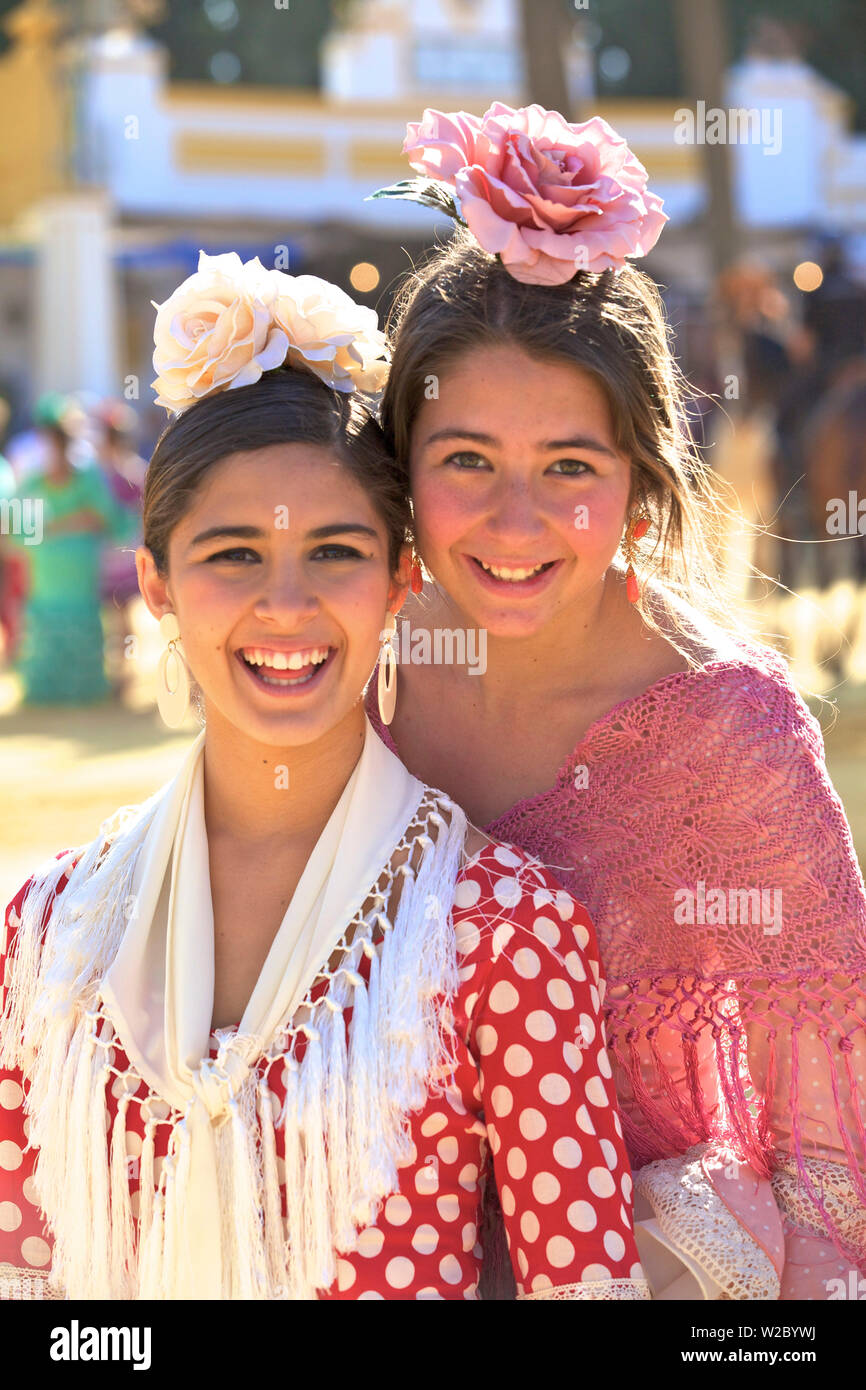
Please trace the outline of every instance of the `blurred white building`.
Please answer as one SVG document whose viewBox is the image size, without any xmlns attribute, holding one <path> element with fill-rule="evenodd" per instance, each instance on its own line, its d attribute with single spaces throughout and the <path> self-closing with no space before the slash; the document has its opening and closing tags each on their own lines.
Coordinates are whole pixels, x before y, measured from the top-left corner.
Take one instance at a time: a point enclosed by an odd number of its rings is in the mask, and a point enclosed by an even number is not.
<svg viewBox="0 0 866 1390">
<path fill-rule="evenodd" d="M 148 399 L 151 307 L 193 269 L 198 248 L 256 254 L 295 273 L 306 269 L 346 283 L 357 261 L 376 267 L 354 292 L 374 305 L 390 281 L 409 266 L 403 249 L 420 253 L 437 221 L 436 214 L 408 202 L 364 201 L 372 190 L 411 174 L 401 150 L 407 124 L 427 106 L 482 112 L 492 99 L 523 104 L 523 70 L 517 0 L 357 0 L 349 24 L 324 41 L 321 92 L 173 83 L 167 79 L 167 55 L 150 37 L 122 27 L 72 47 L 59 44 L 51 0 L 28 0 L 7 19 L 14 45 L 0 61 L 0 113 L 17 136 L 0 155 L 0 324 L 0 393 L 81 388 Z M 748 233 L 788 248 L 819 227 L 846 233 L 866 231 L 866 137 L 850 134 L 848 100 L 802 62 L 750 59 L 730 73 L 727 133 L 740 221 Z M 593 98 L 589 54 L 576 41 L 565 55 L 575 119 L 599 112 L 630 141 L 672 219 L 648 265 L 662 277 L 700 280 L 706 271 L 693 227 L 704 201 L 699 144 L 720 130 L 718 114 L 706 113 L 688 134 L 682 102 Z M 740 140 L 732 111 L 757 115 L 740 123 Z M 74 109 L 63 103 L 73 75 Z M 290 43 L 291 6 L 284 11 Z"/>
</svg>

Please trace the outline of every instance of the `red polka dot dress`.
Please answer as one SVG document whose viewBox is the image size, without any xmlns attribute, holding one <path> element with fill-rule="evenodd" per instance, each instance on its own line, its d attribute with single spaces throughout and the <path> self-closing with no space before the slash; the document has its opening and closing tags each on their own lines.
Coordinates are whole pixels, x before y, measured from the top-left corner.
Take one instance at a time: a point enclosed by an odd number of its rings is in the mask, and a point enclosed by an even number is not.
<svg viewBox="0 0 866 1390">
<path fill-rule="evenodd" d="M 479 1228 L 485 1189 L 494 1175 L 519 1299 L 648 1298 L 633 1236 L 630 1175 L 600 1015 L 602 985 L 593 929 L 585 911 L 540 864 L 510 846 L 488 845 L 465 866 L 457 881 L 453 913 L 460 984 L 442 1012 L 454 1062 L 430 1080 L 425 1103 L 410 1115 L 410 1156 L 400 1164 L 398 1189 L 383 1200 L 375 1220 L 359 1233 L 355 1249 L 340 1253 L 332 1286 L 319 1292 L 320 1299 L 477 1299 L 484 1255 Z M 62 1297 L 51 1285 L 52 1244 L 34 1183 L 35 1152 L 27 1149 L 26 1080 L 20 1072 L 0 1070 L 0 1297 Z M 114 1047 L 106 1100 L 112 1125 L 121 1100 L 126 1106 L 127 1163 L 133 1215 L 138 1217 L 141 1145 L 147 1123 L 155 1130 L 154 1184 L 158 1186 L 174 1119 L 168 1105 L 150 1093 L 120 1048 Z M 275 1120 L 286 1093 L 280 1061 L 261 1063 L 274 1098 Z M 7 956 L 14 955 L 14 935 L 26 885 L 7 910 Z M 283 1215 L 286 1209 L 284 1150 L 276 1129 Z"/>
</svg>

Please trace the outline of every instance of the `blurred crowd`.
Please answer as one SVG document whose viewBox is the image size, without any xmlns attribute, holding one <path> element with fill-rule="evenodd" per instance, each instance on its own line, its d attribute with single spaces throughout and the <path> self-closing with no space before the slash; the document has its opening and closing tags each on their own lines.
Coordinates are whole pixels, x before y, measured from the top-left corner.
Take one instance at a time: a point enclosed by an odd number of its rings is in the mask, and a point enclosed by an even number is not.
<svg viewBox="0 0 866 1390">
<path fill-rule="evenodd" d="M 5 663 L 18 670 L 26 704 L 87 704 L 122 693 L 124 678 L 123 645 L 130 628 L 126 609 L 138 593 L 134 555 L 140 536 L 140 504 L 146 465 L 136 450 L 137 414 L 127 403 L 113 400 L 90 402 L 50 393 L 37 400 L 30 427 L 9 438 L 0 457 L 0 510 L 5 524 L 0 528 L 0 625 Z"/>
</svg>

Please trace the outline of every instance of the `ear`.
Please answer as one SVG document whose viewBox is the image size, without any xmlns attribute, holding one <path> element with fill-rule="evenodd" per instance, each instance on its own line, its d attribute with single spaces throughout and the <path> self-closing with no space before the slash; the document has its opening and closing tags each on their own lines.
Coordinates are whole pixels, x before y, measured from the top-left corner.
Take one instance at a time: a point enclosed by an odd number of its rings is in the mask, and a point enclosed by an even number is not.
<svg viewBox="0 0 866 1390">
<path fill-rule="evenodd" d="M 395 616 L 405 603 L 410 587 L 412 547 L 407 544 L 402 547 L 397 570 L 391 580 L 389 587 L 387 604 L 388 612 Z"/>
<path fill-rule="evenodd" d="M 159 572 L 153 554 L 147 547 L 141 546 L 136 551 L 135 557 L 137 574 L 140 592 L 152 616 L 158 621 L 164 614 L 174 611 L 174 603 L 171 597 L 168 585 L 168 576 Z"/>
</svg>

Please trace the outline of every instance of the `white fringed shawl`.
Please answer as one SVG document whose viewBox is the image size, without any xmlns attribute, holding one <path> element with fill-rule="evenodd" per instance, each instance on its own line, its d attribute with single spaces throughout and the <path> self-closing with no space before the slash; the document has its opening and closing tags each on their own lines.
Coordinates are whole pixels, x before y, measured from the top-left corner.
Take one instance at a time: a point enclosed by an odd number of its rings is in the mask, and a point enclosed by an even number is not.
<svg viewBox="0 0 866 1390">
<path fill-rule="evenodd" d="M 458 986 L 450 910 L 466 832 L 466 818 L 454 803 L 414 779 L 375 735 L 368 720 L 363 754 L 303 873 L 237 1031 L 221 1030 L 218 1057 L 207 1057 L 213 1002 L 213 930 L 203 806 L 200 735 L 175 780 L 142 807 L 119 814 L 72 867 L 75 851 L 35 882 L 24 904 L 0 1035 L 0 1059 L 29 1077 L 30 1145 L 38 1150 L 34 1181 L 55 1242 L 51 1282 L 71 1298 L 313 1298 L 335 1280 L 336 1252 L 350 1250 L 386 1195 L 398 1188 L 397 1164 L 409 1156 L 408 1117 L 453 1058 L 441 1006 Z M 126 1145 L 126 1111 L 142 1078 L 147 1085 L 137 1230 L 130 1200 Z M 266 1083 L 267 1068 L 280 1057 L 285 1061 L 286 1100 L 280 1110 Z M 159 1122 L 171 1126 L 167 1157 L 155 1181 L 154 1136 Z M 284 1131 L 287 1217 L 281 1211 L 275 1128 Z M 113 1041 L 129 1056 L 130 1070 L 121 1075 L 114 1064 Z M 119 1099 L 109 1134 L 108 1085 Z M 371 965 L 366 986 L 357 968 L 363 952 Z M 343 1010 L 353 1008 L 348 1048 Z M 302 1060 L 294 1056 L 299 1035 L 307 1038 Z M 55 901 L 56 886 L 65 872 L 70 883 Z M 321 980 L 328 986 L 314 1004 L 310 996 Z"/>
</svg>

